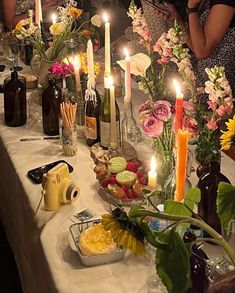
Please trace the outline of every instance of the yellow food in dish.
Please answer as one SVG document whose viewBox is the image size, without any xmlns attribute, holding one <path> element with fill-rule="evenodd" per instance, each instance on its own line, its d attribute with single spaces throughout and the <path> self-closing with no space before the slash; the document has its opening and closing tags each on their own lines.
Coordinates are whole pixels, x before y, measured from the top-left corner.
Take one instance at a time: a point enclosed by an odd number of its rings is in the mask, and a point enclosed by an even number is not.
<svg viewBox="0 0 235 293">
<path fill-rule="evenodd" d="M 103 227 L 102 224 L 98 224 L 91 227 L 90 227 L 82 232 L 79 239 L 79 247 L 83 255 L 87 256 L 91 256 L 100 254 L 109 253 L 115 250 L 116 250 L 116 245 L 113 240 L 110 231 L 106 231 Z"/>
</svg>

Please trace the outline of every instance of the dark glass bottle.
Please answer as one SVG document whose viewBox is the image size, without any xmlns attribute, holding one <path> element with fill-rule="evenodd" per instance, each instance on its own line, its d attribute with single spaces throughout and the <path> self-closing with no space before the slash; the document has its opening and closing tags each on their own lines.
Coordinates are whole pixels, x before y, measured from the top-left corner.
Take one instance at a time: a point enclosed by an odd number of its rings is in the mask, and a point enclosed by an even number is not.
<svg viewBox="0 0 235 293">
<path fill-rule="evenodd" d="M 208 258 L 207 256 L 202 249 L 202 245 L 198 244 L 193 244 L 191 248 L 191 253 L 189 261 L 190 261 L 190 266 L 192 282 L 192 287 L 187 290 L 186 293 L 201 293 L 206 292 L 206 290 L 208 286 L 208 281 L 205 274 L 206 262 Z M 186 244 L 190 244 L 192 242 L 196 240 L 196 235 L 190 232 L 186 232 L 184 235 L 183 239 Z"/>
<path fill-rule="evenodd" d="M 104 148 L 108 149 L 110 145 L 111 133 L 111 122 L 110 103 L 110 89 L 105 87 L 104 92 L 104 96 L 100 109 L 100 138 L 101 144 Z M 116 121 L 117 129 L 118 141 L 120 138 L 120 113 L 119 108 L 115 100 L 116 116 Z"/>
<path fill-rule="evenodd" d="M 42 94 L 42 102 L 43 124 L 43 130 L 45 134 L 50 135 L 58 135 L 59 133 L 59 120 L 60 104 L 62 101 L 62 93 L 60 88 L 56 86 L 56 80 L 53 78 L 49 80 L 49 85 Z"/>
<path fill-rule="evenodd" d="M 26 123 L 27 116 L 26 109 L 26 81 L 24 77 L 18 77 L 18 73 L 14 70 L 11 74 L 11 77 L 6 79 L 4 82 L 4 105 L 5 121 L 6 125 L 13 127 L 15 127 L 23 125 Z"/>
<path fill-rule="evenodd" d="M 218 186 L 220 182 L 225 182 L 230 183 L 227 177 L 220 173 L 220 161 L 211 161 L 209 165 L 209 171 L 205 174 L 200 177 L 197 185 L 201 192 L 201 200 L 198 206 L 199 214 L 205 222 L 209 225 L 219 233 L 221 233 L 221 225 L 220 220 L 218 216 L 216 206 L 216 202 Z M 204 231 L 205 238 L 210 236 Z"/>
<path fill-rule="evenodd" d="M 85 98 L 85 132 L 86 142 L 88 146 L 91 146 L 96 143 L 100 141 L 100 126 L 99 117 L 101 101 L 100 96 L 98 92 L 95 87 L 93 85 L 91 90 L 87 90 Z"/>
</svg>

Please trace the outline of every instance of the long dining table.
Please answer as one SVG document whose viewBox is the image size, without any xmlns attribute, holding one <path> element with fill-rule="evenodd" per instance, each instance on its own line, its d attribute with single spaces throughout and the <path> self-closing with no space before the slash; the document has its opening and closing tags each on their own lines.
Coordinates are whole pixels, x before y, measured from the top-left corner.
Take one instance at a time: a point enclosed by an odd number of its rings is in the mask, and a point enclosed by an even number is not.
<svg viewBox="0 0 235 293">
<path fill-rule="evenodd" d="M 81 138 L 78 143 L 78 154 L 73 157 L 65 157 L 59 140 L 48 140 L 20 141 L 21 138 L 30 137 L 43 137 L 42 125 L 28 118 L 26 125 L 14 128 L 6 126 L 4 121 L 3 100 L 3 94 L 0 94 L 0 194 L 1 198 L 0 209 L 0 218 L 6 232 L 8 240 L 14 253 L 24 293 L 51 293 L 55 292 L 66 293 L 90 293 L 94 292 L 99 293 L 141 293 L 148 292 L 147 281 L 150 273 L 149 268 L 149 259 L 145 256 L 136 257 L 127 253 L 121 261 L 94 267 L 86 267 L 82 265 L 76 252 L 70 246 L 69 228 L 73 223 L 71 216 L 78 211 L 87 207 L 97 215 L 110 211 L 110 205 L 102 199 L 98 193 L 99 187 L 93 170 L 94 164 L 90 156 L 90 149 Z M 33 183 L 27 176 L 29 170 L 61 159 L 65 160 L 73 166 L 74 170 L 70 175 L 80 189 L 79 198 L 72 203 L 61 206 L 56 212 L 45 211 L 43 200 L 38 210 L 41 197 L 42 185 Z M 222 172 L 234 183 L 235 162 L 224 154 L 222 160 Z M 149 159 L 152 152 L 150 138 L 145 138 L 138 146 L 138 152 L 143 160 Z M 135 87 L 133 82 L 133 102 L 136 108 L 146 98 Z M 9 73 L 9 69 L 0 75 L 0 84 Z M 194 172 L 190 179 L 193 186 L 198 181 Z M 31 72 L 29 68 L 24 68 L 23 73 Z M 122 109 L 122 99 L 117 101 Z M 29 100 L 32 93 L 28 91 L 27 95 Z"/>
</svg>

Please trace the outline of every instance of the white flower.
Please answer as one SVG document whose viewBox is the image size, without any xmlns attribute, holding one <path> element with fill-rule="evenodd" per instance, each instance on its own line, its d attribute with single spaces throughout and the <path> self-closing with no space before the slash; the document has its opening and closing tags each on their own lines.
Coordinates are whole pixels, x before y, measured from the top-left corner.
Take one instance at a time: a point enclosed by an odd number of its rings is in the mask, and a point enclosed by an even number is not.
<svg viewBox="0 0 235 293">
<path fill-rule="evenodd" d="M 142 53 L 137 53 L 139 54 L 134 55 L 130 58 L 131 66 L 131 73 L 137 76 L 142 76 L 143 78 L 146 74 L 146 71 L 150 65 L 151 63 L 151 59 L 146 54 Z M 126 69 L 126 61 L 124 60 L 119 60 L 117 62 L 121 68 L 125 71 Z"/>
<path fill-rule="evenodd" d="M 91 23 L 95 26 L 100 27 L 102 22 L 101 23 L 101 19 L 99 15 L 94 15 L 91 19 Z"/>
</svg>

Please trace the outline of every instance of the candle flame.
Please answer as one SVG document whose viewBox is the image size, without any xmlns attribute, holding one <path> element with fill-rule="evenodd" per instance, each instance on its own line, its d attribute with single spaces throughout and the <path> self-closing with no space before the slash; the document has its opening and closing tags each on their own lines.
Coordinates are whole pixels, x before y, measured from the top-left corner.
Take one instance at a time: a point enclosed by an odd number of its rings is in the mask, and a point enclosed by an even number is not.
<svg viewBox="0 0 235 293">
<path fill-rule="evenodd" d="M 108 16 L 105 12 L 103 15 L 103 18 L 104 22 L 108 23 L 107 22 L 109 21 Z"/>
<path fill-rule="evenodd" d="M 72 64 L 73 64 L 75 70 L 79 70 L 81 66 L 80 57 L 79 53 L 78 55 L 73 56 L 72 60 Z"/>
<path fill-rule="evenodd" d="M 154 156 L 152 156 L 151 159 L 151 171 L 154 172 L 156 171 L 156 160 Z"/>
<path fill-rule="evenodd" d="M 174 78 L 173 80 L 173 84 L 175 88 L 176 94 L 176 95 L 180 95 L 181 93 L 181 89 L 178 83 Z"/>
<path fill-rule="evenodd" d="M 108 78 L 109 85 L 110 87 L 113 86 L 114 83 L 113 78 L 114 77 L 110 76 Z"/>
<path fill-rule="evenodd" d="M 124 48 L 124 53 L 126 57 L 129 57 L 129 52 L 127 48 Z"/>
<path fill-rule="evenodd" d="M 57 17 L 55 13 L 52 13 L 51 19 L 52 17 L 52 23 L 55 24 L 57 20 Z"/>
</svg>

